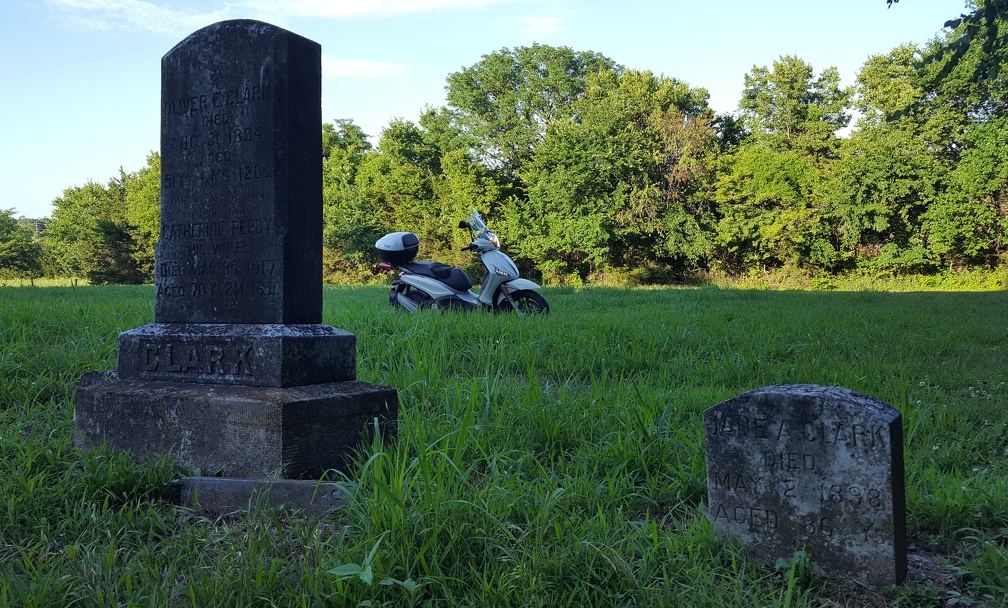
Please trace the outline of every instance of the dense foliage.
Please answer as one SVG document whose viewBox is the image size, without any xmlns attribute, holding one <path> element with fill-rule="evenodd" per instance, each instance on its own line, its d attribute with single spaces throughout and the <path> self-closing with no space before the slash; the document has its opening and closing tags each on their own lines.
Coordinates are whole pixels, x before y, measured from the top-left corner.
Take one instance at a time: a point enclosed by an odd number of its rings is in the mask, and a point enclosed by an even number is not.
<svg viewBox="0 0 1008 608">
<path fill-rule="evenodd" d="M 15 276 L 33 278 L 41 274 L 41 248 L 37 240 L 33 238 L 33 231 L 26 225 L 31 223 L 16 220 L 13 216 L 14 210 L 0 210 L 0 277 Z"/>
<path fill-rule="evenodd" d="M 970 14 L 949 22 L 945 34 L 922 46 L 904 45 L 866 61 L 853 87 L 843 88 L 835 67 L 818 72 L 800 57 L 786 56 L 746 73 L 737 113 L 717 116 L 707 104 L 707 92 L 670 77 L 626 68 L 600 54 L 537 44 L 498 51 L 447 77 L 447 107 L 429 108 L 417 123 L 396 119 L 373 141 L 350 119 L 323 125 L 324 256 L 327 279 L 353 282 L 375 276 L 373 241 L 386 232 L 406 229 L 422 236 L 421 256 L 464 266 L 473 262 L 457 250 L 466 235 L 453 227 L 473 207 L 481 209 L 523 271 L 555 284 L 609 281 L 659 282 L 700 270 L 737 274 L 789 266 L 811 275 L 848 272 L 891 275 L 998 266 L 1008 260 L 1008 81 L 1000 68 L 1008 63 L 1008 21 L 999 1 L 988 0 Z M 8 274 L 81 276 L 98 283 L 150 281 L 153 270 L 153 244 L 158 239 L 159 157 L 155 152 L 141 171 L 67 190 L 57 199 L 38 252 L 0 256 L 0 268 Z M 22 247 L 12 243 L 24 235 L 0 228 L 0 251 Z"/>
</svg>

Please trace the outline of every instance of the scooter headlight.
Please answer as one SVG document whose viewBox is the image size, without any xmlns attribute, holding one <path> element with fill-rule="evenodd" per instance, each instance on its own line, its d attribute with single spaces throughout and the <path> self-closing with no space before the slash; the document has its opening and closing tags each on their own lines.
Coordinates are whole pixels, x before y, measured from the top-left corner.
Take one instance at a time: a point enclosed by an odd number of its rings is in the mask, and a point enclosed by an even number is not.
<svg viewBox="0 0 1008 608">
<path fill-rule="evenodd" d="M 500 248 L 500 241 L 498 236 L 490 231 L 487 236 L 488 239 L 495 247 Z"/>
</svg>

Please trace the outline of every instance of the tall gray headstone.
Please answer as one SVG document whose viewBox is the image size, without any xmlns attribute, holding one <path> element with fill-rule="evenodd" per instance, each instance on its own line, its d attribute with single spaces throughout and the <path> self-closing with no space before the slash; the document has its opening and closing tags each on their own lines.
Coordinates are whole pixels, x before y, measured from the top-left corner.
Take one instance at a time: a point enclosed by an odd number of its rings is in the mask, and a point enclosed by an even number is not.
<svg viewBox="0 0 1008 608">
<path fill-rule="evenodd" d="M 817 570 L 826 575 L 850 577 L 877 586 L 901 583 L 907 571 L 902 427 L 899 412 L 878 399 L 842 388 L 811 385 L 785 385 L 767 387 L 748 392 L 704 411 L 708 477 L 708 518 L 718 532 L 741 537 L 751 555 L 769 562 L 791 558 L 797 550 L 806 550 Z"/>
<path fill-rule="evenodd" d="M 120 334 L 117 372 L 92 372 L 83 378 L 76 397 L 76 442 L 82 449 L 103 442 L 141 457 L 169 452 L 186 465 L 209 473 L 240 477 L 317 477 L 328 468 L 340 468 L 369 421 L 378 418 L 385 434 L 394 435 L 398 403 L 396 390 L 356 381 L 355 335 L 322 324 L 321 251 L 321 50 L 319 44 L 267 23 L 236 19 L 207 26 L 185 39 L 162 58 L 161 147 L 161 237 L 156 249 L 154 323 Z"/>
<path fill-rule="evenodd" d="M 218 23 L 193 34 L 166 54 L 162 61 L 161 140 L 162 203 L 161 234 L 157 252 L 155 321 L 163 323 L 222 323 L 321 324 L 322 225 L 321 178 L 321 49 L 317 43 L 262 22 L 242 20 Z"/>
</svg>

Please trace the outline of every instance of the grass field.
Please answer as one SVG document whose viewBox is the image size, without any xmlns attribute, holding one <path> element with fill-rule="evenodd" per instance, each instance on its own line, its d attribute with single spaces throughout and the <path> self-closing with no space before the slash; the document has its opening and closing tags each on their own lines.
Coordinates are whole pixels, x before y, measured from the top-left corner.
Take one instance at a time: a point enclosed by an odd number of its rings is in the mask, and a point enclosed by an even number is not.
<svg viewBox="0 0 1008 608">
<path fill-rule="evenodd" d="M 81 454 L 72 447 L 73 391 L 83 371 L 115 368 L 117 332 L 153 321 L 153 289 L 149 287 L 0 287 L 0 606 L 540 606 L 1006 606 L 1008 598 L 1008 292 L 770 291 L 714 288 L 545 290 L 553 312 L 545 318 L 423 312 L 411 316 L 390 308 L 382 287 L 326 288 L 323 321 L 358 335 L 358 378 L 399 388 L 401 407 L 398 443 L 363 446 L 354 470 L 331 476 L 346 485 L 349 507 L 323 522 L 264 510 L 218 517 L 170 504 L 168 487 L 182 472 L 168 459 L 141 465 L 104 450 Z M 799 562 L 776 568 L 751 562 L 740 549 L 719 545 L 701 513 L 706 494 L 702 410 L 749 389 L 779 383 L 814 383 L 843 386 L 878 397 L 903 412 L 909 534 L 919 573 L 901 588 L 868 591 L 851 582 L 819 579 Z"/>
</svg>

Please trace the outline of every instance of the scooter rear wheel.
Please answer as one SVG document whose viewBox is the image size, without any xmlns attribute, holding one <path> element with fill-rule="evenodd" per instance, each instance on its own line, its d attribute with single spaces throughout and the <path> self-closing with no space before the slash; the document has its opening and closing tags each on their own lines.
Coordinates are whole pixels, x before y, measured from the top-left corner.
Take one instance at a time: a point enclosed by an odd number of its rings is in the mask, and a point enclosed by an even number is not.
<svg viewBox="0 0 1008 608">
<path fill-rule="evenodd" d="M 522 315 L 528 315 L 547 314 L 549 311 L 549 306 L 545 299 L 540 293 L 530 290 L 518 290 L 510 294 L 511 301 L 505 300 L 500 304 L 500 310 L 507 312 L 517 309 L 517 312 Z M 511 304 L 512 300 L 515 303 L 513 308 Z"/>
</svg>

